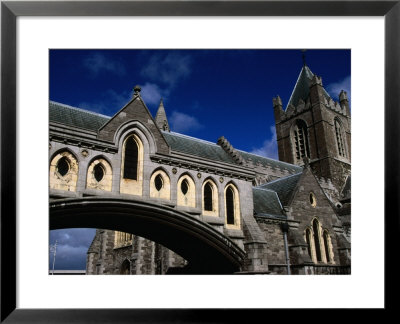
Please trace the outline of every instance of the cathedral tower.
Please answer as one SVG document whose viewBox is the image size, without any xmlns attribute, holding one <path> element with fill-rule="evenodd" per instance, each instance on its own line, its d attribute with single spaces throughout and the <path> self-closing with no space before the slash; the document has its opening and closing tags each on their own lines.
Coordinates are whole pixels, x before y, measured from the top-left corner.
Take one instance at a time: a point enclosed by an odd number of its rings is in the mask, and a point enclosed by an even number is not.
<svg viewBox="0 0 400 324">
<path fill-rule="evenodd" d="M 339 102 L 335 102 L 323 87 L 322 78 L 314 74 L 308 66 L 304 63 L 286 108 L 284 111 L 280 96 L 273 98 L 273 103 L 278 145 L 279 159 L 286 162 L 301 165 L 309 163 L 317 177 L 330 179 L 337 189 L 342 188 L 350 172 L 351 164 L 351 121 L 349 104 L 346 92 L 342 90 L 339 96 Z"/>
</svg>

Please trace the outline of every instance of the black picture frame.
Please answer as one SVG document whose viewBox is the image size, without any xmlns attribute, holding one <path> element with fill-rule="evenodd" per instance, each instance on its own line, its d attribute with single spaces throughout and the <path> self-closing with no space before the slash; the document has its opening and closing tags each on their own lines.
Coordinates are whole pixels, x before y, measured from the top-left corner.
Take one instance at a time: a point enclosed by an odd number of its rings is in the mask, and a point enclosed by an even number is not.
<svg viewBox="0 0 400 324">
<path fill-rule="evenodd" d="M 398 188 L 399 176 L 399 148 L 400 58 L 400 1 L 228 1 L 184 1 L 99 1 L 1 1 L 1 8 L 1 240 L 1 322 L 10 323 L 98 323 L 118 323 L 177 322 L 188 323 L 211 322 L 235 322 L 245 316 L 257 316 L 264 310 L 224 309 L 211 310 L 127 309 L 16 309 L 16 212 L 17 208 L 16 193 L 16 162 L 16 52 L 16 19 L 20 16 L 384 16 L 385 20 L 385 257 L 385 309 L 392 309 L 395 298 L 391 299 L 390 290 L 397 286 L 398 276 L 390 265 L 393 255 L 398 255 L 398 250 L 387 241 L 399 232 L 399 215 L 400 197 Z"/>
</svg>

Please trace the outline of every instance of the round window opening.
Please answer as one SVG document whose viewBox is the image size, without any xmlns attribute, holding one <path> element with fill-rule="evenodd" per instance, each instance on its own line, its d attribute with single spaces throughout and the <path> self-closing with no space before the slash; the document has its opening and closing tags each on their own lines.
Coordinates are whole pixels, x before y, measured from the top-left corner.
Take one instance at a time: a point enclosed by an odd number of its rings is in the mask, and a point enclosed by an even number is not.
<svg viewBox="0 0 400 324">
<path fill-rule="evenodd" d="M 312 193 L 311 192 L 309 196 L 310 204 L 314 207 L 316 207 L 316 203 L 317 204 L 315 195 Z"/>
<path fill-rule="evenodd" d="M 186 195 L 186 194 L 188 191 L 189 187 L 188 183 L 186 179 L 184 179 L 181 184 L 181 190 L 184 195 Z"/>
<path fill-rule="evenodd" d="M 66 157 L 63 157 L 58 161 L 57 166 L 57 170 L 59 174 L 63 177 L 69 172 L 70 166 L 68 162 Z"/>
<path fill-rule="evenodd" d="M 94 178 L 95 178 L 97 182 L 99 182 L 103 179 L 104 175 L 104 170 L 101 164 L 97 164 L 94 168 L 93 173 L 94 171 Z"/>
<path fill-rule="evenodd" d="M 160 174 L 158 174 L 155 179 L 154 182 L 156 190 L 159 191 L 161 190 L 163 186 L 163 182 L 162 177 Z"/>
</svg>

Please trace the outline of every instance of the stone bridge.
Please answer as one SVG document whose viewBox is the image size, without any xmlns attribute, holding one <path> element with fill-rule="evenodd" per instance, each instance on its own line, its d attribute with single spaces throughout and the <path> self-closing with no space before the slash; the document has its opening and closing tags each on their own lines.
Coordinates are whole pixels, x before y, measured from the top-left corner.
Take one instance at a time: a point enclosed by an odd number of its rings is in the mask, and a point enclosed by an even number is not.
<svg viewBox="0 0 400 324">
<path fill-rule="evenodd" d="M 50 230 L 70 228 L 99 228 L 125 232 L 140 236 L 161 244 L 167 248 L 179 254 L 189 262 L 184 273 L 203 274 L 227 274 L 242 271 L 245 255 L 245 251 L 229 238 L 206 223 L 188 214 L 169 207 L 143 201 L 101 196 L 103 197 L 90 197 L 50 200 Z"/>
</svg>

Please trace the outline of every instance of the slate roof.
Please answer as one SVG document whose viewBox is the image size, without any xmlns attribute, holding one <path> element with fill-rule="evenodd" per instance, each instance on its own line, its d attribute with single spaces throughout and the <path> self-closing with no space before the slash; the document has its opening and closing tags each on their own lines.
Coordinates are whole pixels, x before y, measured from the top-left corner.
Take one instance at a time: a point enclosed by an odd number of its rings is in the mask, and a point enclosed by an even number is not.
<svg viewBox="0 0 400 324">
<path fill-rule="evenodd" d="M 76 127 L 92 131 L 96 131 L 110 119 L 110 117 L 70 106 L 52 101 L 49 101 L 49 118 L 50 122 L 55 122 L 70 126 Z"/>
<path fill-rule="evenodd" d="M 300 178 L 302 173 L 299 173 L 292 175 L 272 181 L 263 185 L 259 186 L 259 188 L 265 189 L 269 189 L 276 192 L 283 206 L 287 206 L 294 190 Z"/>
<path fill-rule="evenodd" d="M 214 143 L 202 140 L 188 136 L 173 132 L 169 132 L 163 131 L 163 135 L 173 151 L 184 153 L 216 161 L 227 163 L 236 164 L 229 154 L 228 154 L 218 145 Z"/>
<path fill-rule="evenodd" d="M 290 98 L 287 107 L 291 104 L 294 106 L 297 106 L 300 99 L 301 99 L 305 102 L 308 97 L 310 93 L 309 88 L 311 82 L 314 75 L 307 65 L 304 65 L 301 70 L 298 78 Z M 329 95 L 323 87 L 324 94 L 328 100 L 330 97 Z"/>
<path fill-rule="evenodd" d="M 277 193 L 271 190 L 263 189 L 259 187 L 255 187 L 253 190 L 253 199 L 254 211 L 257 215 L 261 216 L 265 215 L 268 216 L 281 217 L 285 218 L 286 217 L 282 212 L 282 207 L 278 197 Z"/>
<path fill-rule="evenodd" d="M 287 163 L 269 158 L 242 151 L 239 150 L 240 153 L 245 160 L 249 160 L 255 165 L 258 163 L 266 167 L 270 167 L 274 169 L 286 170 L 290 172 L 292 174 L 296 173 L 301 172 L 303 168 L 302 167 Z"/>
</svg>

